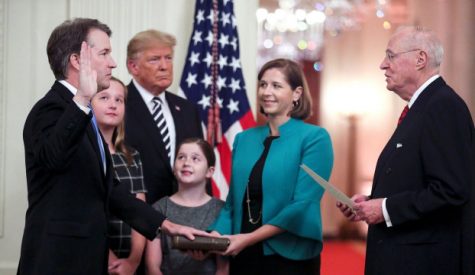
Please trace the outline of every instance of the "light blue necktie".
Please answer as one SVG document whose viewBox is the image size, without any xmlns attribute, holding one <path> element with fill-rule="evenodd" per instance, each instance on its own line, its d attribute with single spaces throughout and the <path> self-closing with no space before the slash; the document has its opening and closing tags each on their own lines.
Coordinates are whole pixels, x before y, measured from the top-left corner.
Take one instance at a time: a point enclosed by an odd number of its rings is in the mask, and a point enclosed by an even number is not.
<svg viewBox="0 0 475 275">
<path fill-rule="evenodd" d="M 95 116 L 91 105 L 89 105 L 89 108 L 91 108 L 91 111 L 93 115 L 92 119 L 92 123 L 96 136 L 99 148 L 100 148 L 100 152 L 102 161 L 104 174 L 106 173 L 106 162 L 105 151 L 101 136 L 100 135 L 99 130 L 97 124 L 96 118 Z"/>
</svg>

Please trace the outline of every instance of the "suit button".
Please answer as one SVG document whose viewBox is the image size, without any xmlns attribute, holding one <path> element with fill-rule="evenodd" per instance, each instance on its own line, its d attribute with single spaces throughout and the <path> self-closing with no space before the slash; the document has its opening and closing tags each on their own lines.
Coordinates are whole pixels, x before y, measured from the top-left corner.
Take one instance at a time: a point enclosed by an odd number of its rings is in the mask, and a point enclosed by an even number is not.
<svg viewBox="0 0 475 275">
<path fill-rule="evenodd" d="M 386 174 L 390 174 L 392 171 L 392 169 L 391 168 L 387 168 L 385 172 Z"/>
</svg>

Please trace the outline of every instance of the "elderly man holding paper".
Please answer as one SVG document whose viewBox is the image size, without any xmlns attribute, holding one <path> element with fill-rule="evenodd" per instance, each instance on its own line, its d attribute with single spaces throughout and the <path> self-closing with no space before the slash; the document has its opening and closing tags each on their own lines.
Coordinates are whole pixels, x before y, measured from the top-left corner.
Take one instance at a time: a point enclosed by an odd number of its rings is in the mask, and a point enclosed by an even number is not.
<svg viewBox="0 0 475 275">
<path fill-rule="evenodd" d="M 475 220 L 473 175 L 474 165 L 474 126 L 467 106 L 451 87 L 439 76 L 439 68 L 443 54 L 442 45 L 433 32 L 425 29 L 413 27 L 405 27 L 400 29 L 393 35 L 388 44 L 385 57 L 379 67 L 385 71 L 387 89 L 394 92 L 408 103 L 400 118 L 394 133 L 380 155 L 376 168 L 371 196 L 356 195 L 352 198 L 354 202 L 354 212 L 341 202 L 336 204 L 351 221 L 366 221 L 369 225 L 368 233 L 365 274 L 474 274 Z"/>
</svg>

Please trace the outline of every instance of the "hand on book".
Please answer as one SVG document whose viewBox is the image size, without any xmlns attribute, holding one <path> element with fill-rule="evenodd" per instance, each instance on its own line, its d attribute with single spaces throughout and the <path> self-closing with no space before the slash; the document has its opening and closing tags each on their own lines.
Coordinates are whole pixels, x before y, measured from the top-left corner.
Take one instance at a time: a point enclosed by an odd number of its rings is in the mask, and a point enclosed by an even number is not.
<svg viewBox="0 0 475 275">
<path fill-rule="evenodd" d="M 222 236 L 230 239 L 230 244 L 224 253 L 220 253 L 223 255 L 228 256 L 233 256 L 233 257 L 237 255 L 245 248 L 253 244 L 251 234 L 235 234 L 237 235 Z"/>
<path fill-rule="evenodd" d="M 161 226 L 162 233 L 163 232 L 168 235 L 172 236 L 176 236 L 180 235 L 185 237 L 190 240 L 194 240 L 196 235 L 197 236 L 202 236 L 206 237 L 208 236 L 212 236 L 210 233 L 190 227 L 177 224 L 174 223 L 168 220 L 164 220 Z"/>
<path fill-rule="evenodd" d="M 227 238 L 215 237 L 210 237 L 196 236 L 194 240 L 189 240 L 182 236 L 174 236 L 172 239 L 172 245 L 171 245 L 173 249 L 188 250 L 216 251 L 225 251 L 229 245 L 231 241 Z"/>
</svg>

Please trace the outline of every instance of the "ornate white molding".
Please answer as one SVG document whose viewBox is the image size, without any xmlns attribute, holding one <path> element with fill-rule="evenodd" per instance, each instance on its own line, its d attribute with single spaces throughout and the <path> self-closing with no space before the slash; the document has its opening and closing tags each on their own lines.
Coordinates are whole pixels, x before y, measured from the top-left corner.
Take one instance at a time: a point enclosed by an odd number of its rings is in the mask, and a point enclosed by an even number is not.
<svg viewBox="0 0 475 275">
<path fill-rule="evenodd" d="M 177 44 L 174 55 L 174 81 L 169 91 L 176 91 L 181 77 L 181 70 L 186 58 L 186 53 L 192 29 L 194 9 L 194 1 L 188 0 L 169 0 L 165 1 L 149 0 L 132 1 L 128 0 L 69 0 L 68 11 L 69 18 L 83 17 L 96 18 L 102 22 L 107 24 L 112 30 L 111 45 L 112 43 L 112 55 L 117 64 L 117 68 L 112 72 L 115 76 L 127 83 L 131 78 L 126 67 L 126 48 L 129 40 L 138 32 L 152 28 L 167 32 L 174 35 L 177 40 Z"/>
<path fill-rule="evenodd" d="M 0 238 L 3 237 L 4 220 L 5 196 L 5 164 L 6 160 L 5 153 L 5 130 L 6 125 L 5 104 L 5 98 L 6 78 L 5 74 L 6 68 L 5 58 L 6 54 L 5 52 L 6 44 L 6 33 L 7 25 L 6 18 L 7 14 L 6 9 L 7 0 L 0 0 Z"/>
<path fill-rule="evenodd" d="M 158 16 L 156 11 L 163 10 L 163 5 L 166 5 L 165 1 L 147 0 L 136 1 L 124 0 L 69 0 L 69 8 L 68 13 L 70 18 L 83 17 L 96 18 L 110 27 L 112 31 L 111 41 L 113 50 L 112 54 L 118 66 L 114 71 L 114 75 L 127 82 L 130 78 L 125 65 L 127 43 L 132 36 L 139 31 L 151 28 L 159 28 L 163 15 Z"/>
</svg>

